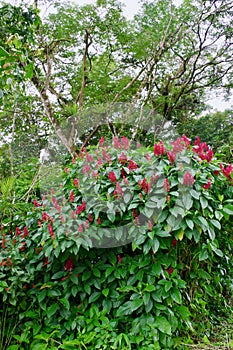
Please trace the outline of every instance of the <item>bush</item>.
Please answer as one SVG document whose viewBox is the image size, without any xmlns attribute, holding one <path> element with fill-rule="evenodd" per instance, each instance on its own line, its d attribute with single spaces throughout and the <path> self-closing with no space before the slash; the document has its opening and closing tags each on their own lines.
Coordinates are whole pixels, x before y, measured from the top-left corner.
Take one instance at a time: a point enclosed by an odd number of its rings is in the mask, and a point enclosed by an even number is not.
<svg viewBox="0 0 233 350">
<path fill-rule="evenodd" d="M 184 135 L 167 147 L 160 141 L 152 147 L 145 148 L 140 145 L 130 145 L 127 138 L 115 138 L 112 145 L 105 145 L 103 137 L 97 146 L 85 149 L 65 168 L 63 186 L 46 194 L 40 202 L 34 200 L 34 206 L 17 226 L 11 235 L 6 229 L 2 235 L 1 266 L 1 277 L 0 288 L 2 300 L 8 307 L 9 315 L 15 314 L 15 326 L 11 349 L 19 349 L 22 343 L 25 349 L 71 349 L 76 347 L 94 349 L 172 349 L 178 347 L 187 333 L 195 329 L 205 332 L 200 321 L 210 321 L 212 313 L 218 314 L 230 294 L 232 274 L 232 236 L 230 218 L 233 214 L 232 193 L 232 166 L 219 164 L 210 148 L 197 137 L 193 147 Z M 6 335 L 2 342 L 7 341 Z"/>
</svg>

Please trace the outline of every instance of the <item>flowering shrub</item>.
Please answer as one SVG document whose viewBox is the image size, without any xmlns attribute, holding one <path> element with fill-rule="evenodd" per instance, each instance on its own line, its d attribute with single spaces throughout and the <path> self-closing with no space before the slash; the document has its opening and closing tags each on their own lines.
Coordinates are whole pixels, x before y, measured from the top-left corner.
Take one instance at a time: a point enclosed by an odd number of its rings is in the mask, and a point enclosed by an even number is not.
<svg viewBox="0 0 233 350">
<path fill-rule="evenodd" d="M 160 141 L 149 149 L 139 145 L 132 146 L 126 137 L 114 138 L 112 145 L 106 145 L 103 137 L 97 146 L 82 150 L 77 158 L 65 168 L 63 186 L 46 194 L 39 203 L 36 199 L 32 209 L 22 223 L 18 223 L 12 235 L 6 231 L 2 236 L 2 245 L 0 265 L 2 279 L 0 285 L 3 302 L 19 306 L 19 311 L 25 315 L 24 326 L 20 323 L 16 331 L 23 333 L 33 329 L 33 346 L 37 346 L 40 339 L 39 335 L 43 324 L 47 333 L 52 333 L 57 342 L 56 348 L 63 348 L 62 338 L 75 345 L 84 343 L 92 348 L 110 349 L 129 344 L 133 348 L 155 349 L 174 348 L 179 345 L 180 335 L 196 326 L 199 310 L 203 317 L 208 317 L 208 297 L 215 298 L 217 290 L 226 296 L 228 288 L 227 276 L 232 277 L 232 231 L 229 218 L 233 215 L 232 192 L 233 171 L 231 165 L 219 164 L 210 148 L 197 137 L 193 145 L 184 135 L 167 146 Z M 220 280 L 220 270 L 225 278 Z"/>
</svg>

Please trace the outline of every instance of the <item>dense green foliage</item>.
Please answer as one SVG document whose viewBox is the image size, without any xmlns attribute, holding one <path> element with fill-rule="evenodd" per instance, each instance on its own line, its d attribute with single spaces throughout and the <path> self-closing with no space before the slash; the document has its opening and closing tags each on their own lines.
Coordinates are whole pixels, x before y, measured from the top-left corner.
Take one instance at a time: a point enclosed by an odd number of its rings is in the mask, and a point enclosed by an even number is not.
<svg viewBox="0 0 233 350">
<path fill-rule="evenodd" d="M 227 309 L 227 300 L 231 292 L 232 266 L 231 257 L 232 243 L 230 217 L 233 213 L 232 196 L 232 166 L 224 166 L 213 159 L 213 151 L 197 138 L 193 147 L 184 135 L 166 149 L 162 142 L 155 144 L 154 148 L 130 147 L 128 138 L 115 138 L 113 145 L 105 145 L 103 138 L 97 147 L 85 150 L 65 169 L 63 188 L 53 189 L 43 197 L 42 202 L 34 201 L 34 205 L 24 218 L 15 217 L 12 232 L 4 229 L 2 237 L 1 266 L 1 295 L 4 305 L 8 305 L 6 327 L 10 327 L 13 318 L 13 334 L 10 344 L 20 344 L 8 349 L 19 349 L 21 345 L 26 349 L 85 348 L 116 349 L 167 349 L 179 347 L 190 331 L 198 329 L 206 334 L 206 325 L 201 329 L 199 322 L 204 318 L 207 323 L 223 308 Z"/>
</svg>

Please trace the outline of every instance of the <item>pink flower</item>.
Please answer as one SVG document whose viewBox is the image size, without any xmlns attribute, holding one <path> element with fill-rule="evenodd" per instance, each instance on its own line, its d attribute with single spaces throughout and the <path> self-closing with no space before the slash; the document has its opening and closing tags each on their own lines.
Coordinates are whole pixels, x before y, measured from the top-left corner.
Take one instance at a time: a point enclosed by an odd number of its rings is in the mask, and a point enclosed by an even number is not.
<svg viewBox="0 0 233 350">
<path fill-rule="evenodd" d="M 211 182 L 209 178 L 209 181 L 201 187 L 203 187 L 203 188 L 207 190 L 211 187 Z"/>
<path fill-rule="evenodd" d="M 87 163 L 90 163 L 94 161 L 93 157 L 87 153 L 86 154 L 86 159 Z"/>
<path fill-rule="evenodd" d="M 85 212 L 86 207 L 86 203 L 84 200 L 81 205 L 77 206 L 76 213 L 76 214 L 80 215 L 84 210 Z"/>
<path fill-rule="evenodd" d="M 191 186 L 193 185 L 195 180 L 194 179 L 193 175 L 189 172 L 188 171 L 184 174 L 183 179 L 183 185 L 186 186 Z"/>
<path fill-rule="evenodd" d="M 33 202 L 34 207 L 38 207 L 42 205 L 38 203 L 36 199 L 34 199 Z"/>
<path fill-rule="evenodd" d="M 125 185 L 129 185 L 129 182 L 125 176 L 123 176 L 123 181 Z"/>
<path fill-rule="evenodd" d="M 27 227 L 25 226 L 24 228 L 24 232 L 22 236 L 24 238 L 30 235 L 29 234 Z"/>
<path fill-rule="evenodd" d="M 102 147 L 104 143 L 104 137 L 103 135 L 100 139 L 99 144 L 100 147 Z"/>
<path fill-rule="evenodd" d="M 118 159 L 118 162 L 123 165 L 127 162 L 127 156 L 122 152 Z"/>
<path fill-rule="evenodd" d="M 121 148 L 121 144 L 119 138 L 118 137 L 114 137 L 113 142 L 114 148 L 119 149 Z"/>
<path fill-rule="evenodd" d="M 16 227 L 16 236 L 17 236 L 21 235 L 21 231 L 19 227 Z"/>
<path fill-rule="evenodd" d="M 164 181 L 164 182 L 163 186 L 165 191 L 168 192 L 170 191 L 170 187 L 169 180 L 166 178 Z"/>
<path fill-rule="evenodd" d="M 71 215 L 71 219 L 75 219 L 75 214 L 76 214 L 74 210 L 72 210 Z"/>
<path fill-rule="evenodd" d="M 142 188 L 143 191 L 147 194 L 149 193 L 150 189 L 150 183 L 147 182 L 146 178 L 144 178 L 141 182 L 139 179 L 138 184 L 140 188 Z"/>
<path fill-rule="evenodd" d="M 71 272 L 73 269 L 73 265 L 74 267 L 73 262 L 73 261 L 71 257 L 69 257 L 65 264 L 64 269 L 66 272 L 67 270 Z"/>
<path fill-rule="evenodd" d="M 148 152 L 145 157 L 147 160 L 150 160 L 151 158 L 150 154 Z"/>
<path fill-rule="evenodd" d="M 84 224 L 80 223 L 78 228 L 78 232 L 81 233 L 84 231 L 83 226 L 83 225 Z"/>
<path fill-rule="evenodd" d="M 176 159 L 176 153 L 175 152 L 171 152 L 167 151 L 168 158 L 171 164 L 175 164 L 174 163 Z"/>
<path fill-rule="evenodd" d="M 177 153 L 182 151 L 184 149 L 184 145 L 181 138 L 176 138 L 178 139 L 173 142 L 172 143 L 173 147 L 172 152 L 173 154 L 177 154 Z"/>
<path fill-rule="evenodd" d="M 87 164 L 85 164 L 82 170 L 83 174 L 87 174 L 91 169 L 89 165 Z"/>
<path fill-rule="evenodd" d="M 123 136 L 121 139 L 121 143 L 123 146 L 126 151 L 129 147 L 129 141 L 127 137 Z"/>
<path fill-rule="evenodd" d="M 116 183 L 117 179 L 115 174 L 112 170 L 112 172 L 109 172 L 108 175 L 109 180 L 114 183 L 115 181 Z"/>
<path fill-rule="evenodd" d="M 207 160 L 208 163 L 211 161 L 214 155 L 213 151 L 214 150 L 210 149 L 205 152 L 201 151 L 198 153 L 200 158 L 203 160 Z"/>
<path fill-rule="evenodd" d="M 55 197 L 53 195 L 51 199 L 54 206 L 57 210 L 60 214 L 61 209 Z"/>
<path fill-rule="evenodd" d="M 187 149 L 190 144 L 190 138 L 189 140 L 185 134 L 183 134 L 181 138 L 185 145 L 186 145 Z"/>
<path fill-rule="evenodd" d="M 89 221 L 87 219 L 84 224 L 84 228 L 87 229 L 89 226 Z"/>
<path fill-rule="evenodd" d="M 135 208 L 134 209 L 133 207 L 132 212 L 134 219 L 138 217 L 138 216 L 137 212 Z"/>
<path fill-rule="evenodd" d="M 74 178 L 73 182 L 76 188 L 77 187 L 78 189 L 79 185 L 79 180 L 76 178 Z"/>
<path fill-rule="evenodd" d="M 70 203 L 73 203 L 75 199 L 74 191 L 72 190 L 71 189 L 69 196 Z"/>
<path fill-rule="evenodd" d="M 98 171 L 92 171 L 92 178 L 98 177 Z"/>
<path fill-rule="evenodd" d="M 220 167 L 222 171 L 222 173 L 226 176 L 224 177 L 230 178 L 231 174 L 233 170 L 232 164 L 229 165 L 224 168 L 225 167 L 221 164 L 223 163 L 220 163 Z"/>
<path fill-rule="evenodd" d="M 93 222 L 93 218 L 91 214 L 88 214 L 88 218 L 89 222 Z"/>
<path fill-rule="evenodd" d="M 51 223 L 48 223 L 48 227 L 49 233 L 52 239 L 56 238 L 55 237 L 55 233 L 54 235 L 53 229 Z"/>
<path fill-rule="evenodd" d="M 64 169 L 65 173 L 69 174 L 67 173 L 69 173 L 69 170 L 66 166 Z"/>
<path fill-rule="evenodd" d="M 153 225 L 153 224 L 149 219 L 148 224 L 148 228 L 151 232 L 152 231 Z"/>
<path fill-rule="evenodd" d="M 157 156 L 161 156 L 165 154 L 166 150 L 164 146 L 162 141 L 161 140 L 156 144 L 154 146 L 154 155 Z"/>
<path fill-rule="evenodd" d="M 138 168 L 137 164 L 132 160 L 130 160 L 128 165 L 128 169 L 131 171 L 132 170 L 134 170 Z"/>
<path fill-rule="evenodd" d="M 124 193 L 118 181 L 116 184 L 116 186 L 113 194 L 115 198 L 122 197 L 123 197 Z"/>
</svg>

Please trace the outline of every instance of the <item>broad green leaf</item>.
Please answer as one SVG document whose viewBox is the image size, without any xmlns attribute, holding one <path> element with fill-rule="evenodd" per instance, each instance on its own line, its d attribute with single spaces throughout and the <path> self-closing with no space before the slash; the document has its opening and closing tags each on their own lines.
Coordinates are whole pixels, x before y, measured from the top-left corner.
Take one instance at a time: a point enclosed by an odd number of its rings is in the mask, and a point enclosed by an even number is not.
<svg viewBox="0 0 233 350">
<path fill-rule="evenodd" d="M 52 304 L 52 305 L 48 307 L 47 311 L 47 315 L 49 318 L 53 316 L 57 311 L 59 309 L 59 305 L 56 303 Z"/>
<path fill-rule="evenodd" d="M 166 334 L 171 335 L 171 326 L 167 319 L 164 317 L 158 317 L 157 319 L 156 317 L 155 327 L 159 329 L 162 333 Z"/>
<path fill-rule="evenodd" d="M 176 287 L 172 289 L 171 294 L 172 299 L 177 303 L 180 304 L 182 303 L 182 297 L 180 292 L 178 288 L 176 288 Z"/>
</svg>

